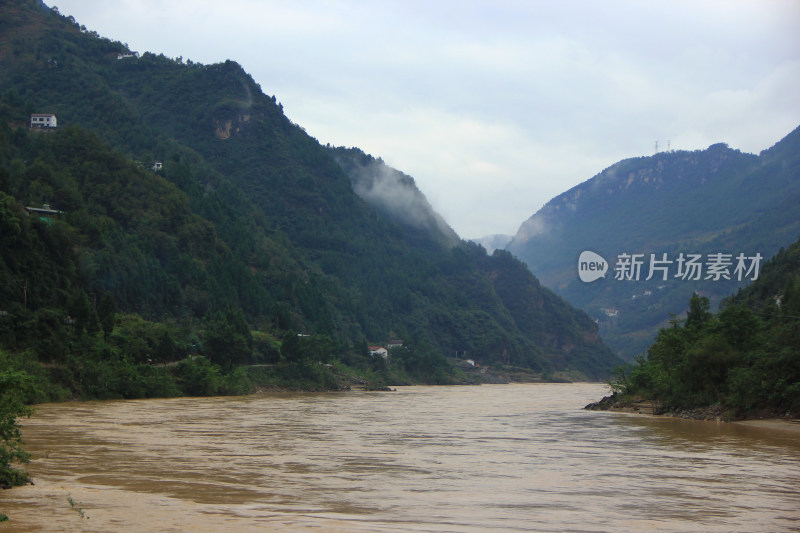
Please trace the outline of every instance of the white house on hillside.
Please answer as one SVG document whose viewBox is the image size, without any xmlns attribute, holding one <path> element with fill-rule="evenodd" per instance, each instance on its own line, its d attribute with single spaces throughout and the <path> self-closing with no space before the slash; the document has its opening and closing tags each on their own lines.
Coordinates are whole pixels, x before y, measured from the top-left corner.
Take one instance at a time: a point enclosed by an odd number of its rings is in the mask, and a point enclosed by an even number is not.
<svg viewBox="0 0 800 533">
<path fill-rule="evenodd" d="M 57 128 L 57 117 L 53 114 L 32 114 L 30 124 L 31 128 L 37 127 L 42 128 Z"/>
<path fill-rule="evenodd" d="M 385 347 L 379 346 L 368 346 L 370 356 L 378 355 L 385 359 L 388 357 L 388 351 Z"/>
</svg>

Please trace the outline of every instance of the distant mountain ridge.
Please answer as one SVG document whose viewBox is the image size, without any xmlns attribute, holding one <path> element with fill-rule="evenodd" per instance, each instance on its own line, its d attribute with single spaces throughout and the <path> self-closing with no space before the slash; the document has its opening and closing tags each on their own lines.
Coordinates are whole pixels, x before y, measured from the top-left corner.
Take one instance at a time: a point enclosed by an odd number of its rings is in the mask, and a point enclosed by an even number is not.
<svg viewBox="0 0 800 533">
<path fill-rule="evenodd" d="M 795 240 L 800 232 L 800 131 L 800 127 L 759 155 L 746 154 L 720 143 L 701 151 L 674 151 L 620 161 L 583 183 L 556 197 L 521 225 L 507 249 L 522 259 L 543 282 L 600 322 L 604 337 L 617 352 L 630 357 L 644 350 L 659 326 L 665 324 L 671 313 L 680 314 L 692 293 L 696 291 L 709 296 L 714 303 L 735 291 L 742 283 L 706 280 L 696 282 L 674 279 L 675 270 L 666 282 L 657 279 L 623 282 L 614 280 L 614 264 L 620 254 L 665 254 L 674 260 L 682 253 L 710 254 L 715 253 L 763 255 L 765 259 Z M 580 253 L 586 250 L 597 252 L 612 264 L 606 278 L 590 284 L 578 280 L 577 262 Z"/>
</svg>

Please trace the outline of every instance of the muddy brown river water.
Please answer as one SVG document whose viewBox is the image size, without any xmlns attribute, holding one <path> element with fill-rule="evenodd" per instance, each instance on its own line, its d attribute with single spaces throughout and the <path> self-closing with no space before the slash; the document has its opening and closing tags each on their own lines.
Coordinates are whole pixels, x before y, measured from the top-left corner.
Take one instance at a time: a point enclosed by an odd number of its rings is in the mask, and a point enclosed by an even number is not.
<svg viewBox="0 0 800 533">
<path fill-rule="evenodd" d="M 0 510 L 11 517 L 0 531 L 176 532 L 297 531 L 654 531 L 800 531 L 800 433 L 721 423 L 687 421 L 581 410 L 584 405 L 603 396 L 606 387 L 595 384 L 521 384 L 462 387 L 401 387 L 396 392 L 290 393 L 230 397 L 54 404 L 39 406 L 35 415 L 24 422 L 24 435 L 33 459 L 28 468 L 37 484 L 0 492 Z"/>
</svg>

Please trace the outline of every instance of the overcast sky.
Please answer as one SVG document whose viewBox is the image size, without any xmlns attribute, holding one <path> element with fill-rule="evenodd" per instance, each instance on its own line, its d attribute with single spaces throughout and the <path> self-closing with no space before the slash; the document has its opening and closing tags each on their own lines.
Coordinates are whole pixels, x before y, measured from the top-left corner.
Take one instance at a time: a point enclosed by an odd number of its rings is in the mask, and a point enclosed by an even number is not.
<svg viewBox="0 0 800 533">
<path fill-rule="evenodd" d="M 702 149 L 719 141 L 752 154 L 768 148 L 800 124 L 800 0 L 602 0 L 495 0 L 479 1 L 419 0 L 45 0 L 98 34 L 128 44 L 132 50 L 154 52 L 208 64 L 233 59 L 244 67 L 268 95 L 275 95 L 288 117 L 325 145 L 356 146 L 412 176 L 429 200 L 463 238 L 513 232 L 550 198 L 589 178 L 620 159 L 653 154 L 658 140 L 660 149 Z"/>
</svg>

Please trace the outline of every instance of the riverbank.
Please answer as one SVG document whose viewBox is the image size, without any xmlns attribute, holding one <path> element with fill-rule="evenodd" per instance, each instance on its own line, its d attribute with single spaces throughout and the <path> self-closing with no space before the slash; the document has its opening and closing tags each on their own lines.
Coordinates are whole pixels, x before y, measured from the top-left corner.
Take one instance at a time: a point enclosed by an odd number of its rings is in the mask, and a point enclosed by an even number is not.
<svg viewBox="0 0 800 533">
<path fill-rule="evenodd" d="M 756 412 L 750 417 L 735 416 L 731 411 L 718 404 L 698 408 L 669 410 L 662 408 L 657 401 L 638 398 L 629 399 L 621 398 L 617 394 L 605 397 L 597 402 L 593 402 L 585 406 L 584 409 L 591 410 L 607 411 L 636 414 L 659 417 L 667 417 L 691 420 L 726 422 L 767 429 L 773 429 L 800 433 L 800 417 L 788 416 L 765 410 Z"/>
</svg>

